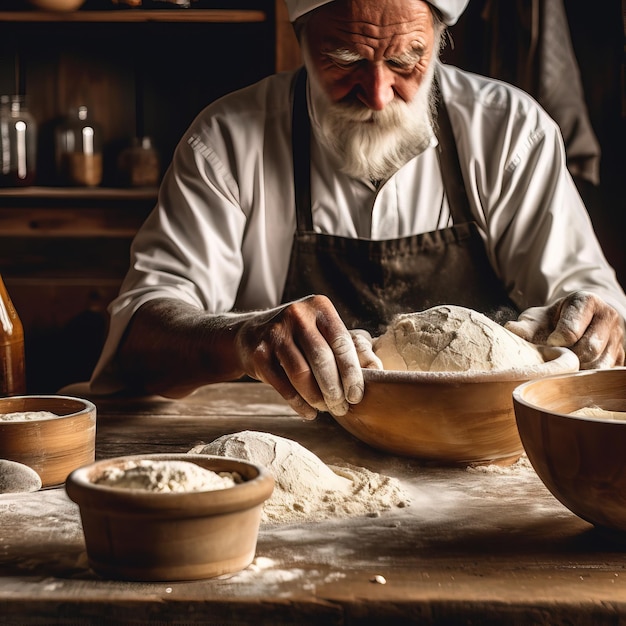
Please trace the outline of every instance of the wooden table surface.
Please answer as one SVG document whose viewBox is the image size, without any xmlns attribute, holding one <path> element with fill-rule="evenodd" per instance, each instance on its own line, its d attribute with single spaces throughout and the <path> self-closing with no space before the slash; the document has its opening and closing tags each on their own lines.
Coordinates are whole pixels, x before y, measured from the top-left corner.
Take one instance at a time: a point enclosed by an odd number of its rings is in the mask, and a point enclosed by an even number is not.
<svg viewBox="0 0 626 626">
<path fill-rule="evenodd" d="M 68 499 L 62 487 L 29 494 L 0 495 L 0 624 L 218 624 L 222 625 L 341 624 L 553 624 L 626 624 L 626 544 L 608 537 L 568 511 L 550 495 L 531 468 L 523 463 L 510 468 L 435 468 L 375 451 L 346 433 L 327 414 L 310 423 L 299 419 L 271 388 L 259 383 L 232 383 L 205 387 L 184 400 L 172 401 L 155 397 L 139 399 L 95 399 L 98 410 L 97 458 L 139 453 L 180 452 L 227 433 L 249 430 L 265 431 L 300 442 L 328 464 L 349 463 L 398 478 L 410 496 L 410 506 L 371 517 L 261 526 L 255 561 L 243 571 L 230 577 L 181 583 L 132 583 L 100 579 L 88 568 L 78 507 Z M 377 574 L 387 583 L 372 582 Z"/>
</svg>

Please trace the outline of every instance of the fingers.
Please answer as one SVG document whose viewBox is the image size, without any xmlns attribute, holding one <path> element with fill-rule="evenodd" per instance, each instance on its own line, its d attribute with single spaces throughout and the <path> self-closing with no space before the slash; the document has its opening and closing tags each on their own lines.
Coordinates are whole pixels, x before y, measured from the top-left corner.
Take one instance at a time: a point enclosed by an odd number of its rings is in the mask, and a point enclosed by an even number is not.
<svg viewBox="0 0 626 626">
<path fill-rule="evenodd" d="M 314 296 L 306 303 L 312 306 L 315 312 L 315 322 L 319 335 L 313 332 L 308 332 L 296 338 L 309 364 L 329 411 L 337 415 L 344 415 L 348 410 L 350 404 L 357 403 L 362 399 L 364 391 L 364 383 L 360 363 L 352 337 L 328 298 L 321 296 Z"/>
<path fill-rule="evenodd" d="M 247 324 L 239 333 L 240 350 L 245 371 L 251 376 L 274 387 L 294 411 L 305 419 L 311 420 L 315 419 L 319 410 L 326 410 L 320 391 L 315 395 L 315 390 L 307 394 L 308 400 L 296 389 L 303 385 L 298 379 L 310 377 L 310 371 L 307 363 L 293 343 L 289 334 L 284 332 L 282 325 L 274 323 L 264 324 L 262 319 L 256 319 L 253 323 Z M 287 374 L 285 367 L 292 373 L 293 382 Z"/>
<path fill-rule="evenodd" d="M 349 404 L 359 402 L 363 397 L 364 385 L 359 357 L 352 338 L 334 307 L 325 296 L 310 296 L 280 308 L 257 314 L 248 319 L 238 332 L 237 344 L 243 369 L 250 375 L 274 386 L 294 410 L 307 419 L 313 419 L 319 410 L 328 411 L 339 416 L 348 412 Z"/>
<path fill-rule="evenodd" d="M 553 305 L 548 307 L 533 307 L 523 311 L 517 321 L 510 321 L 505 324 L 505 328 L 510 331 L 529 342 L 537 344 L 545 344 L 554 326 L 554 322 L 555 312 L 557 308 Z"/>
<path fill-rule="evenodd" d="M 581 369 L 588 369 L 620 365 L 624 364 L 624 330 L 623 321 L 615 310 L 596 295 L 586 291 L 577 291 L 547 307 L 532 307 L 523 312 L 516 321 L 508 322 L 505 327 L 524 339 L 533 343 L 570 348 L 578 357 Z"/>
<path fill-rule="evenodd" d="M 373 339 L 368 331 L 361 329 L 354 329 L 349 331 L 352 337 L 359 361 L 361 367 L 367 369 L 374 369 L 383 370 L 383 365 L 379 357 L 375 354 L 373 347 Z"/>
<path fill-rule="evenodd" d="M 557 320 L 554 329 L 548 337 L 546 343 L 553 346 L 572 346 L 580 340 L 585 332 L 590 326 L 598 308 L 597 303 L 601 303 L 594 296 L 582 292 L 578 292 L 565 298 L 560 301 L 560 314 Z"/>
<path fill-rule="evenodd" d="M 554 330 L 548 339 L 548 344 L 570 347 L 579 358 L 581 369 L 594 369 L 624 364 L 624 329 L 623 322 L 615 309 L 593 294 L 586 292 L 576 292 L 563 300 L 559 319 Z"/>
</svg>

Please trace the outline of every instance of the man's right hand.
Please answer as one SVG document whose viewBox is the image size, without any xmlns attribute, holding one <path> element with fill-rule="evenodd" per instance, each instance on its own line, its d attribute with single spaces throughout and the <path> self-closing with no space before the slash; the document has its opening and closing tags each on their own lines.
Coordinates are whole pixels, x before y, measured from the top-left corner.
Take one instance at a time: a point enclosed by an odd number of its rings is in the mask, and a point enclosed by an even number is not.
<svg viewBox="0 0 626 626">
<path fill-rule="evenodd" d="M 247 375 L 272 385 L 298 414 L 308 419 L 314 419 L 318 411 L 326 411 L 338 415 L 345 415 L 350 404 L 359 403 L 365 390 L 361 367 L 381 367 L 368 342 L 361 334 L 348 331 L 330 300 L 326 296 L 313 295 L 268 311 L 255 313 L 239 326 L 235 342 L 242 368 Z"/>
</svg>

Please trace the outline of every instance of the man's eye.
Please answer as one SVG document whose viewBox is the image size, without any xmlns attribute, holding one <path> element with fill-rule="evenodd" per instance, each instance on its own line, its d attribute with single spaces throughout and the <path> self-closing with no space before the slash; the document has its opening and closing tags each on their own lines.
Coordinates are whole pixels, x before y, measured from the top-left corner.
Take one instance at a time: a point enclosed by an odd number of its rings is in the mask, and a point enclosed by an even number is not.
<svg viewBox="0 0 626 626">
<path fill-rule="evenodd" d="M 341 69 L 349 69 L 357 66 L 359 62 L 358 60 L 350 60 L 336 59 L 332 59 L 332 63 L 337 67 Z"/>
<path fill-rule="evenodd" d="M 416 65 L 415 61 L 411 62 L 407 62 L 396 60 L 390 60 L 386 63 L 393 69 L 402 73 L 409 73 L 413 71 Z"/>
</svg>

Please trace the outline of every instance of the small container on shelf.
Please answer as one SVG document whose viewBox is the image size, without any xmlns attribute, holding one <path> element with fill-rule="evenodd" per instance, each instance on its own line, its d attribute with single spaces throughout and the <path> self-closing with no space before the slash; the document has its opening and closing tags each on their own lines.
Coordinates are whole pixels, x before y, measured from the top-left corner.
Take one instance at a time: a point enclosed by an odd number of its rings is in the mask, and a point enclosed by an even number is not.
<svg viewBox="0 0 626 626">
<path fill-rule="evenodd" d="M 29 186 L 34 183 L 36 174 L 37 148 L 37 123 L 28 109 L 24 95 L 1 95 L 0 100 L 0 187 L 20 187 Z"/>
<path fill-rule="evenodd" d="M 103 173 L 103 160 L 101 130 L 99 125 L 90 118 L 87 106 L 81 105 L 77 109 L 71 110 L 65 121 L 58 126 L 56 133 L 56 145 L 58 170 L 62 182 L 67 185 L 93 187 L 101 185 Z"/>
<path fill-rule="evenodd" d="M 24 330 L 22 324 L 0 274 L 0 397 L 20 395 L 26 393 Z"/>
<path fill-rule="evenodd" d="M 85 2 L 85 0 L 28 0 L 28 3 L 32 5 L 34 8 L 45 11 L 60 12 L 68 12 L 78 10 Z"/>
<path fill-rule="evenodd" d="M 145 136 L 140 138 L 136 137 L 132 140 L 131 145 L 122 151 L 118 158 L 118 171 L 121 185 L 127 187 L 146 187 L 157 186 L 160 181 L 160 157 L 150 136 Z"/>
</svg>

